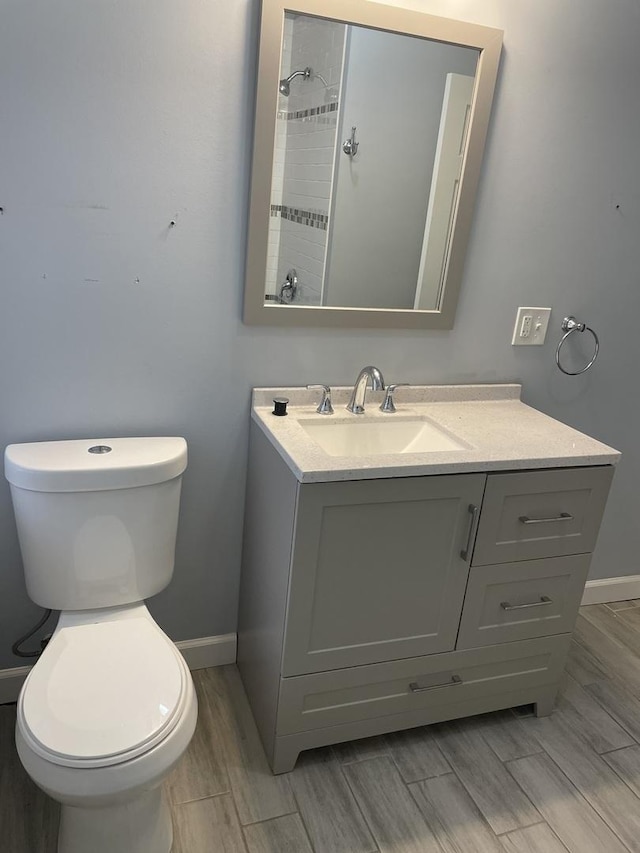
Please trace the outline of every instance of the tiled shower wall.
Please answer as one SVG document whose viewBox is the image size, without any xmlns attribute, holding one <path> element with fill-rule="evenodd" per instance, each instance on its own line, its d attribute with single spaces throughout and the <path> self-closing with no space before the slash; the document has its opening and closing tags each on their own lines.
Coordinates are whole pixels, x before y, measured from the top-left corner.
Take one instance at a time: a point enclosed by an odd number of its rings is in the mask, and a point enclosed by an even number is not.
<svg viewBox="0 0 640 853">
<path fill-rule="evenodd" d="M 281 73 L 283 77 L 309 66 L 326 80 L 327 86 L 316 75 L 308 80 L 299 77 L 292 81 L 289 97 L 280 96 L 275 146 L 266 290 L 267 294 L 277 294 L 288 270 L 293 267 L 297 270 L 299 283 L 298 304 L 320 304 L 326 251 L 327 230 L 337 129 L 338 103 L 346 28 L 344 24 L 300 15 L 287 15 L 285 19 Z"/>
<path fill-rule="evenodd" d="M 288 101 L 283 96 L 279 96 L 278 110 L 276 122 L 274 146 L 274 158 L 272 167 L 271 210 L 277 210 L 283 203 L 284 175 L 287 127 L 286 114 L 282 108 L 282 103 Z M 272 215 L 269 221 L 268 245 L 265 284 L 265 295 L 274 295 L 279 291 L 278 276 L 278 259 L 280 247 L 281 227 L 281 217 Z M 280 77 L 286 77 L 290 74 L 291 60 L 291 47 L 293 31 L 293 20 L 291 16 L 285 15 L 281 57 Z"/>
</svg>

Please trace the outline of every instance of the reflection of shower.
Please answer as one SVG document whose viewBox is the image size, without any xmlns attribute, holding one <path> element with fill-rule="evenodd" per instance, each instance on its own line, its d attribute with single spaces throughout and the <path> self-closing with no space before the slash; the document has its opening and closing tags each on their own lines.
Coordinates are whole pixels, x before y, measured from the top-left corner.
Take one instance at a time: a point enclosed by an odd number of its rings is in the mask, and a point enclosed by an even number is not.
<svg viewBox="0 0 640 853">
<path fill-rule="evenodd" d="M 279 92 L 283 95 L 288 97 L 290 93 L 290 84 L 293 79 L 300 76 L 305 80 L 317 78 L 320 79 L 324 86 L 328 88 L 328 84 L 324 77 L 318 73 L 314 72 L 312 68 L 309 66 L 302 70 L 297 70 L 292 73 L 286 78 L 281 79 L 279 83 Z"/>
</svg>

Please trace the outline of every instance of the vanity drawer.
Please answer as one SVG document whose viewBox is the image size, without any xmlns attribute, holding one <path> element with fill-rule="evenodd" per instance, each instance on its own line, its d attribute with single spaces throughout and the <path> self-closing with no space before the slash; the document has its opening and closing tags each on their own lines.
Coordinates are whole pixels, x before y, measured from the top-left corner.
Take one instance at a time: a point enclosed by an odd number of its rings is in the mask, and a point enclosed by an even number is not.
<svg viewBox="0 0 640 853">
<path fill-rule="evenodd" d="M 459 651 L 281 679 L 279 703 L 276 730 L 278 736 L 395 714 L 464 703 L 472 715 L 474 699 L 480 704 L 487 696 L 549 684 L 560 679 L 571 634 L 495 646 Z"/>
<path fill-rule="evenodd" d="M 478 567 L 471 571 L 467 587 L 456 648 L 465 649 L 569 632 L 573 629 L 590 565 L 590 554 Z"/>
<path fill-rule="evenodd" d="M 592 552 L 595 544 L 614 469 L 610 466 L 585 468 L 559 469 L 488 475 L 484 499 L 472 561 L 472 565 L 484 565 Z"/>
</svg>

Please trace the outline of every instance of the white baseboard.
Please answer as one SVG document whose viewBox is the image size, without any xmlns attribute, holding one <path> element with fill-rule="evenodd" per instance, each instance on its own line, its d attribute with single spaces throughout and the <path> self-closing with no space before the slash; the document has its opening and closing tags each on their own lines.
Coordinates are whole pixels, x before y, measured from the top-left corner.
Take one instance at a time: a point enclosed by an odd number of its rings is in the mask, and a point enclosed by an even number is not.
<svg viewBox="0 0 640 853">
<path fill-rule="evenodd" d="M 223 665 L 235 662 L 236 656 L 237 635 L 233 633 L 222 635 L 176 642 L 176 646 L 181 652 L 191 670 Z M 0 704 L 7 704 L 17 700 L 20 689 L 30 670 L 31 666 L 23 666 L 0 670 Z"/>
<path fill-rule="evenodd" d="M 30 666 L 24 666 L 0 670 L 0 704 L 4 704 L 16 701 L 22 685 L 31 668 Z"/>
<path fill-rule="evenodd" d="M 582 600 L 582 605 L 596 604 L 640 598 L 640 574 L 620 577 L 599 579 L 587 581 Z"/>
<path fill-rule="evenodd" d="M 191 670 L 211 667 L 234 663 L 236 659 L 237 635 L 233 633 L 228 634 L 175 642 Z"/>
</svg>

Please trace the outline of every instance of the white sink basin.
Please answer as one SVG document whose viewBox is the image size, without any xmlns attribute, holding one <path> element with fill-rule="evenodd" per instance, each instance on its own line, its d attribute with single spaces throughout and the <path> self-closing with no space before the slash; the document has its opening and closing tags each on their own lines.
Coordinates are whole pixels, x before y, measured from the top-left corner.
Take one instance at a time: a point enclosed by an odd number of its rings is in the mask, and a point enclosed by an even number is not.
<svg viewBox="0 0 640 853">
<path fill-rule="evenodd" d="M 457 440 L 447 432 L 427 419 L 414 419 L 396 420 L 394 415 L 387 415 L 385 419 L 342 421 L 332 421 L 328 418 L 322 421 L 299 421 L 300 425 L 315 442 L 330 456 L 365 456 L 381 454 L 412 453 L 427 453 L 468 449 L 468 445 Z"/>
</svg>

